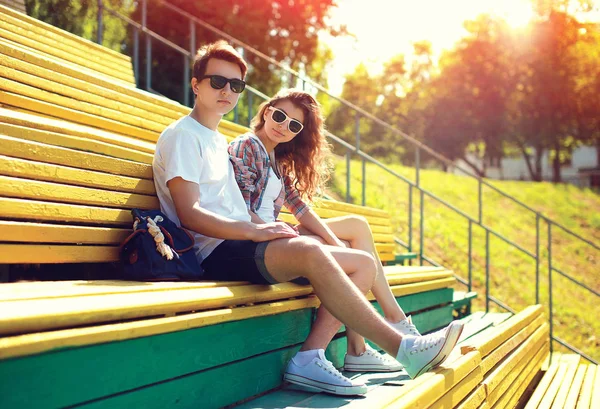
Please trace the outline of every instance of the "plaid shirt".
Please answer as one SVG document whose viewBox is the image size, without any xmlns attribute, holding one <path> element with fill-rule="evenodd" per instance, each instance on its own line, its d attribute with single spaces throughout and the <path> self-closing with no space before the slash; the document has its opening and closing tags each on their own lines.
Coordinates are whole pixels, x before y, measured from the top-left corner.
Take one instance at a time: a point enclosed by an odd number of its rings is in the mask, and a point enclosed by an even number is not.
<svg viewBox="0 0 600 409">
<path fill-rule="evenodd" d="M 260 208 L 268 180 L 271 159 L 262 145 L 251 133 L 245 133 L 230 143 L 229 149 L 230 159 L 233 165 L 236 180 L 249 210 L 256 213 Z M 291 178 L 287 175 L 282 175 L 283 188 L 274 203 L 274 219 L 276 220 L 283 204 L 291 211 L 298 220 L 309 210 L 309 206 L 302 200 L 299 193 L 293 186 Z M 275 173 L 279 173 L 274 166 Z"/>
</svg>

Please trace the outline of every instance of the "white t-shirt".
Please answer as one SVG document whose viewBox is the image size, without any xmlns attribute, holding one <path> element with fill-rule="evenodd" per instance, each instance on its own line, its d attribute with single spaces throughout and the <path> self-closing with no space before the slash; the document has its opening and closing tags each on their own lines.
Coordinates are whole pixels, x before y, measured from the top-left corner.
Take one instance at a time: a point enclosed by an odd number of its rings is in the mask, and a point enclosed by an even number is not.
<svg viewBox="0 0 600 409">
<path fill-rule="evenodd" d="M 225 137 L 216 131 L 207 128 L 189 116 L 185 116 L 172 124 L 162 132 L 157 142 L 153 163 L 154 181 L 162 212 L 177 225 L 181 225 L 168 187 L 166 183 L 177 176 L 185 180 L 199 185 L 199 205 L 204 209 L 233 220 L 246 221 L 251 220 L 242 195 L 235 180 L 232 166 L 229 160 L 228 147 Z M 198 253 L 204 260 L 223 240 L 202 235 L 192 231 Z"/>
<path fill-rule="evenodd" d="M 269 177 L 267 182 L 266 187 L 261 204 L 261 207 L 258 209 L 257 214 L 260 218 L 266 222 L 275 222 L 274 213 L 274 202 L 279 196 L 283 187 L 281 180 L 277 176 L 274 172 L 272 166 L 269 169 Z"/>
</svg>

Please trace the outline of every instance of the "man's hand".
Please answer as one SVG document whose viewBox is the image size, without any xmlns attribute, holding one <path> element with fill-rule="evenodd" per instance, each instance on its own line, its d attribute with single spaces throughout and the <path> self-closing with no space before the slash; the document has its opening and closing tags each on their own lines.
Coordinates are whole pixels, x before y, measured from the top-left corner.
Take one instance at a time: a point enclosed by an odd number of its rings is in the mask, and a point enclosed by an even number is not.
<svg viewBox="0 0 600 409">
<path fill-rule="evenodd" d="M 299 236 L 298 232 L 291 227 L 287 224 L 283 222 L 270 222 L 272 223 L 259 224 L 255 225 L 255 229 L 252 233 L 250 238 L 252 241 L 259 242 L 268 241 L 281 238 L 291 238 Z"/>
</svg>

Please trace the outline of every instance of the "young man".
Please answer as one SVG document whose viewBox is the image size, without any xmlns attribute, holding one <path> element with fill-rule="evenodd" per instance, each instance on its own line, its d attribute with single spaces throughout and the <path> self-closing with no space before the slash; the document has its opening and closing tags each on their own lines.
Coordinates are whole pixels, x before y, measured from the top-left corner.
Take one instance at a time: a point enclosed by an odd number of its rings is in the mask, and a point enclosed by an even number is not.
<svg viewBox="0 0 600 409">
<path fill-rule="evenodd" d="M 420 337 L 401 334 L 375 311 L 364 296 L 373 284 L 375 267 L 369 254 L 355 250 L 325 246 L 313 239 L 300 236 L 287 224 L 279 222 L 260 224 L 253 224 L 242 195 L 235 181 L 225 138 L 216 129 L 222 117 L 233 109 L 245 85 L 246 63 L 232 47 L 221 41 L 207 46 L 199 51 L 194 64 L 191 86 L 195 95 L 195 105 L 191 113 L 172 124 L 162 133 L 157 143 L 153 166 L 155 184 L 162 210 L 170 219 L 194 233 L 198 256 L 202 261 L 206 279 L 248 281 L 258 284 L 273 284 L 304 277 L 310 281 L 316 294 L 328 311 L 314 326 L 309 339 L 327 337 L 336 325 L 337 319 L 380 346 L 403 365 L 411 377 L 416 377 L 443 362 L 457 342 L 463 326 L 456 322 L 436 333 Z M 344 377 L 325 358 L 321 349 L 313 350 L 305 346 L 305 354 L 294 357 L 286 370 L 285 380 L 327 392 L 346 395 L 366 393 L 366 386 Z M 350 252 L 359 265 L 342 266 L 335 258 L 339 252 Z"/>
</svg>

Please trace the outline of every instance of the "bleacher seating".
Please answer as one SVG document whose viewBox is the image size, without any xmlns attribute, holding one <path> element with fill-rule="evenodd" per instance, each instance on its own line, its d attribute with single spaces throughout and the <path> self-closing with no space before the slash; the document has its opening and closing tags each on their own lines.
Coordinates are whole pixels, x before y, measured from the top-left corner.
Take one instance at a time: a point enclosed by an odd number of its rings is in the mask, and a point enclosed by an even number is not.
<svg viewBox="0 0 600 409">
<path fill-rule="evenodd" d="M 0 284 L 0 408 L 89 407 L 220 407 L 242 401 L 242 408 L 265 402 L 264 407 L 323 407 L 324 401 L 346 407 L 513 407 L 537 375 L 548 353 L 548 329 L 538 305 L 509 318 L 507 314 L 468 314 L 473 293 L 455 295 L 453 273 L 445 268 L 386 265 L 386 276 L 398 301 L 423 333 L 442 327 L 453 319 L 453 310 L 459 308 L 467 327 L 461 340 L 462 348 L 441 367 L 411 381 L 404 373 L 362 376 L 372 385 L 366 397 L 352 400 L 281 389 L 254 400 L 247 400 L 281 386 L 282 368 L 308 335 L 318 302 L 310 287 L 287 283 L 273 286 L 257 286 L 242 282 L 147 283 L 112 280 L 82 280 L 23 282 Z M 150 167 L 156 139 L 165 126 L 190 111 L 187 107 L 135 88 L 130 59 L 0 6 L 0 183 L 0 265 L 38 264 L 82 267 L 92 262 L 107 267 L 118 260 L 118 244 L 131 232 L 130 208 L 158 208 Z M 393 263 L 397 258 L 390 217 L 385 211 L 322 199 L 315 209 L 324 218 L 347 214 L 361 214 L 371 225 L 380 259 Z M 576 369 L 582 392 L 592 403 L 597 383 L 596 369 Z M 326 352 L 336 366 L 341 366 L 345 350 L 345 331 L 343 327 Z M 246 131 L 244 127 L 223 120 L 219 130 L 230 139 Z M 281 218 L 293 222 L 293 216 L 286 212 Z"/>
</svg>

